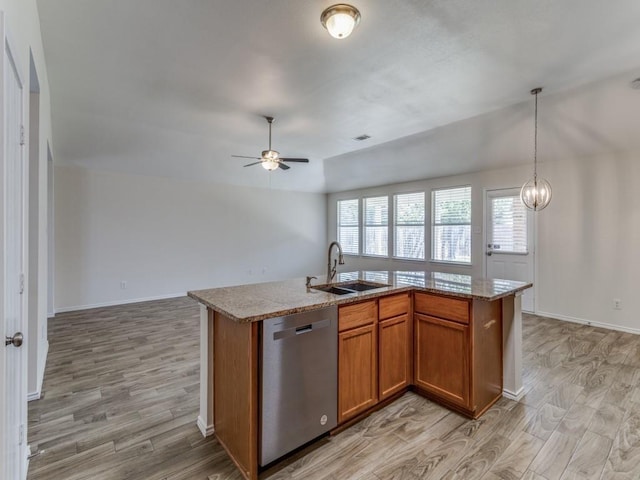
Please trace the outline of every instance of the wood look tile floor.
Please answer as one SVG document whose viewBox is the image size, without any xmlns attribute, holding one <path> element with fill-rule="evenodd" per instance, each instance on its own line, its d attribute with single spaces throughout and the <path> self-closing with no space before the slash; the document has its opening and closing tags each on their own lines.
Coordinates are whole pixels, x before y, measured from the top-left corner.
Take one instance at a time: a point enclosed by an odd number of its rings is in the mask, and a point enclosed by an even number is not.
<svg viewBox="0 0 640 480">
<path fill-rule="evenodd" d="M 304 456 L 263 473 L 260 479 L 368 479 L 372 480 L 463 479 L 501 480 L 640 479 L 640 336 L 526 315 L 523 320 L 525 397 L 518 403 L 503 398 L 478 421 L 468 420 L 414 394 L 408 394 L 339 435 L 322 440 Z M 29 403 L 29 443 L 41 453 L 30 461 L 28 480 L 118 480 L 238 479 L 242 478 L 215 439 L 202 437 L 195 424 L 199 398 L 199 308 L 191 299 L 181 298 L 61 314 L 50 321 L 50 346 L 42 399 Z"/>
</svg>

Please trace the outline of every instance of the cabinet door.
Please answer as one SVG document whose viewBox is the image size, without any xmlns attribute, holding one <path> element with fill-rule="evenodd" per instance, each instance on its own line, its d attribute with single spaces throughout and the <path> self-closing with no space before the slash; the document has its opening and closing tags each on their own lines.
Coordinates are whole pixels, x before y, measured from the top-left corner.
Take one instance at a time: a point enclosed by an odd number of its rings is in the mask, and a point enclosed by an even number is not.
<svg viewBox="0 0 640 480">
<path fill-rule="evenodd" d="M 378 325 L 379 357 L 379 395 L 381 400 L 386 398 L 405 388 L 409 383 L 409 369 L 410 365 L 409 348 L 409 316 L 407 314 L 381 321 Z"/>
<path fill-rule="evenodd" d="M 377 330 L 376 323 L 339 333 L 338 352 L 339 373 L 338 394 L 338 419 L 339 423 L 367 409 L 376 404 L 378 400 L 377 387 L 377 341 L 376 336 Z"/>
<path fill-rule="evenodd" d="M 417 386 L 457 405 L 469 408 L 470 372 L 469 327 L 466 325 L 425 315 L 415 314 L 416 357 L 415 372 L 415 381 Z"/>
</svg>

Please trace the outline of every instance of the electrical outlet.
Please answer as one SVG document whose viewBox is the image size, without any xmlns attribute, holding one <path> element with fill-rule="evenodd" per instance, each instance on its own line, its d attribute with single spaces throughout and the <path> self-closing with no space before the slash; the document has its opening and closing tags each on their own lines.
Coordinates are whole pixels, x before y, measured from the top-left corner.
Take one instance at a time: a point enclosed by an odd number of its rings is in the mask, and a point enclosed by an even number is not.
<svg viewBox="0 0 640 480">
<path fill-rule="evenodd" d="M 622 310 L 622 303 L 621 299 L 613 299 L 613 308 L 616 310 Z"/>
<path fill-rule="evenodd" d="M 121 281 L 120 284 L 120 288 L 123 289 L 127 289 L 127 281 Z"/>
</svg>

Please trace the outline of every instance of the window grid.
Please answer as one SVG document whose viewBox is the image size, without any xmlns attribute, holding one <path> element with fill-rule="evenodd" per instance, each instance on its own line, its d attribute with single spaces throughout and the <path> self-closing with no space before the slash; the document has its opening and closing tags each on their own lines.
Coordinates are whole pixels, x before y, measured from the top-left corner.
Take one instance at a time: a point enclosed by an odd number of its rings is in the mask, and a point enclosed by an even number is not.
<svg viewBox="0 0 640 480">
<path fill-rule="evenodd" d="M 450 188 L 440 189 L 432 191 L 432 250 L 431 261 L 471 264 L 471 186 Z"/>
<path fill-rule="evenodd" d="M 394 257 L 398 258 L 416 260 L 424 260 L 425 220 L 425 192 L 416 192 L 418 193 L 394 194 Z"/>
<path fill-rule="evenodd" d="M 338 240 L 342 248 L 344 254 L 355 255 L 359 255 L 359 199 L 351 199 L 347 200 L 339 200 L 337 203 L 337 234 Z"/>
<path fill-rule="evenodd" d="M 363 203 L 363 209 L 364 213 L 363 222 L 363 254 L 375 256 L 388 256 L 388 196 L 382 196 L 380 197 L 372 197 L 364 198 Z"/>
</svg>

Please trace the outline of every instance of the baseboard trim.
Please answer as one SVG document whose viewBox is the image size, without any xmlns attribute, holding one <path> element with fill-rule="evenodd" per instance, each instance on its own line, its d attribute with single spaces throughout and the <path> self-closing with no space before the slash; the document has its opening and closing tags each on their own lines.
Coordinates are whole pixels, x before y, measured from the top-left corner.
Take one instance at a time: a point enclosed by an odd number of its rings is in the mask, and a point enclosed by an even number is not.
<svg viewBox="0 0 640 480">
<path fill-rule="evenodd" d="M 640 329 L 620 326 L 618 325 L 601 322 L 588 320 L 549 312 L 537 311 L 534 315 L 542 316 L 574 323 L 596 327 L 628 333 L 640 335 Z"/>
<path fill-rule="evenodd" d="M 58 308 L 55 310 L 56 314 L 61 313 L 78 311 L 97 308 L 130 304 L 158 300 L 176 298 L 186 296 L 186 291 L 181 293 L 177 293 L 155 296 L 124 300 L 117 300 L 93 304 L 65 307 Z"/>
<path fill-rule="evenodd" d="M 505 389 L 503 389 L 503 391 L 502 396 L 506 398 L 511 400 L 518 401 L 523 397 L 524 393 L 524 387 L 520 387 L 520 389 L 516 392 L 515 393 L 509 390 Z"/>
<path fill-rule="evenodd" d="M 42 393 L 42 388 L 44 376 L 44 372 L 48 355 L 49 346 L 49 342 L 45 341 L 44 345 L 44 349 L 41 363 L 38 367 L 37 389 L 33 392 L 29 392 L 27 395 L 27 401 L 29 402 L 41 399 Z"/>
<path fill-rule="evenodd" d="M 34 392 L 31 392 L 27 394 L 27 401 L 29 402 L 33 401 L 38 400 L 41 398 L 41 390 L 39 389 Z"/>
<path fill-rule="evenodd" d="M 197 421 L 197 426 L 201 432 L 204 437 L 206 437 L 210 436 L 214 434 L 215 430 L 213 426 L 207 427 L 202 417 L 198 416 Z"/>
</svg>

